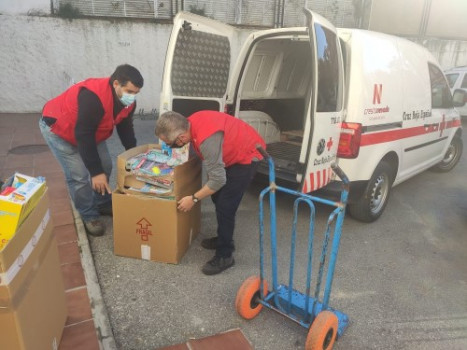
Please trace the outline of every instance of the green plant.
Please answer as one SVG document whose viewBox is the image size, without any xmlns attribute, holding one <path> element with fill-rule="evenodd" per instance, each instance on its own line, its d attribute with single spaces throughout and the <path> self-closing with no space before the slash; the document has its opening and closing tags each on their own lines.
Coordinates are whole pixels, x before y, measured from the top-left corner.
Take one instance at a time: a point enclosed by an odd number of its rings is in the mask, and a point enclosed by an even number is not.
<svg viewBox="0 0 467 350">
<path fill-rule="evenodd" d="M 201 8 L 198 7 L 193 5 L 190 5 L 190 7 L 189 12 L 203 16 L 206 16 L 205 11 L 205 6 L 204 6 Z"/>
<path fill-rule="evenodd" d="M 69 3 L 64 3 L 66 4 L 60 4 L 57 14 L 60 17 L 72 20 L 73 19 L 78 18 L 82 16 L 82 14 L 80 10 Z"/>
</svg>

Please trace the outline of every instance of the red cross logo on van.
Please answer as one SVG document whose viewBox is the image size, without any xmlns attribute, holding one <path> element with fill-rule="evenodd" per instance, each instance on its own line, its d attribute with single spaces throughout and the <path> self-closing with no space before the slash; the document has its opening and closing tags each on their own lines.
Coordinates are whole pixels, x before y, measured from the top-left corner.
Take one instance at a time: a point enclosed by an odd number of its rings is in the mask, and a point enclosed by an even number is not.
<svg viewBox="0 0 467 350">
<path fill-rule="evenodd" d="M 148 241 L 149 237 L 149 235 L 152 235 L 150 228 L 152 225 L 148 220 L 143 217 L 144 218 L 140 219 L 136 224 L 140 227 L 136 229 L 136 233 L 140 235 L 142 241 Z"/>
<path fill-rule="evenodd" d="M 382 84 L 374 84 L 373 102 L 373 104 L 381 104 L 382 88 Z"/>
<path fill-rule="evenodd" d="M 327 145 L 328 150 L 329 152 L 333 144 L 332 136 L 331 138 L 330 136 L 329 140 L 326 145 Z"/>
</svg>

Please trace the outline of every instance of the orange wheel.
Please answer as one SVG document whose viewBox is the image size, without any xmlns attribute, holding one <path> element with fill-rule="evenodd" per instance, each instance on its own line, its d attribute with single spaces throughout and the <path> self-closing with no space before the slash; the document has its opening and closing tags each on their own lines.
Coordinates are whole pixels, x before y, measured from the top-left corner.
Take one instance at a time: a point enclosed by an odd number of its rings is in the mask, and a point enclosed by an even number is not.
<svg viewBox="0 0 467 350">
<path fill-rule="evenodd" d="M 236 309 L 239 315 L 246 319 L 251 319 L 258 315 L 262 309 L 263 305 L 259 303 L 260 295 L 260 277 L 256 276 L 251 276 L 243 282 L 237 293 L 235 304 Z M 267 283 L 263 279 L 263 287 L 264 295 L 267 295 Z"/>
<path fill-rule="evenodd" d="M 321 311 L 317 316 L 310 327 L 306 341 L 305 350 L 331 350 L 333 346 L 337 336 L 338 324 L 338 318 L 333 312 L 329 311 Z"/>
</svg>

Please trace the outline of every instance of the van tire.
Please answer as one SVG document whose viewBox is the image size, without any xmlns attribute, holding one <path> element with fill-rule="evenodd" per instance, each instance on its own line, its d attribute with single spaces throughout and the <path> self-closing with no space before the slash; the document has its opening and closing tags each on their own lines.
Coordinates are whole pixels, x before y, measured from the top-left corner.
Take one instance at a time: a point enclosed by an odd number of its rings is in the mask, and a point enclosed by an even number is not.
<svg viewBox="0 0 467 350">
<path fill-rule="evenodd" d="M 378 219 L 381 215 L 386 207 L 394 178 L 394 172 L 391 166 L 385 161 L 381 161 L 376 168 L 370 180 L 362 197 L 358 201 L 348 205 L 349 212 L 352 217 L 360 221 L 367 222 L 372 222 Z"/>
<path fill-rule="evenodd" d="M 456 166 L 460 159 L 462 154 L 463 148 L 463 143 L 461 138 L 457 136 L 454 136 L 442 161 L 430 169 L 435 172 L 441 172 L 439 173 L 448 172 Z"/>
</svg>

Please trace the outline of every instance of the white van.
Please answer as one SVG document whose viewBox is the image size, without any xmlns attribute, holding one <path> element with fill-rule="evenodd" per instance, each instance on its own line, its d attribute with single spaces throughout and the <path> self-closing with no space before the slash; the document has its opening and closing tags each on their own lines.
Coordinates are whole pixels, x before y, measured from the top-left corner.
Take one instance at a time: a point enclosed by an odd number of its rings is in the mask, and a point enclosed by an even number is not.
<svg viewBox="0 0 467 350">
<path fill-rule="evenodd" d="M 304 193 L 320 190 L 330 194 L 341 187 L 331 170 L 331 163 L 337 162 L 351 180 L 349 211 L 354 218 L 368 222 L 376 220 L 382 213 L 387 203 L 391 187 L 433 166 L 440 171 L 450 171 L 459 160 L 462 150 L 460 117 L 454 108 L 448 84 L 436 60 L 423 48 L 409 41 L 384 34 L 354 29 L 337 29 L 323 17 L 306 10 L 309 26 L 301 28 L 281 28 L 254 32 L 246 39 L 238 55 L 233 52 L 238 45 L 239 35 L 235 28 L 216 21 L 189 13 L 180 13 L 175 17 L 173 31 L 169 42 L 162 85 L 160 112 L 174 110 L 187 116 L 196 111 L 206 109 L 223 111 L 243 119 L 257 128 L 267 142 L 267 150 L 273 157 L 277 166 L 276 177 L 295 182 Z"/>
<path fill-rule="evenodd" d="M 461 90 L 467 92 L 467 66 L 459 66 L 461 67 L 456 67 L 443 71 L 447 79 L 453 95 L 455 94 L 456 90 Z M 467 119 L 467 98 L 465 98 L 458 102 L 462 102 L 457 108 L 461 116 Z"/>
</svg>

